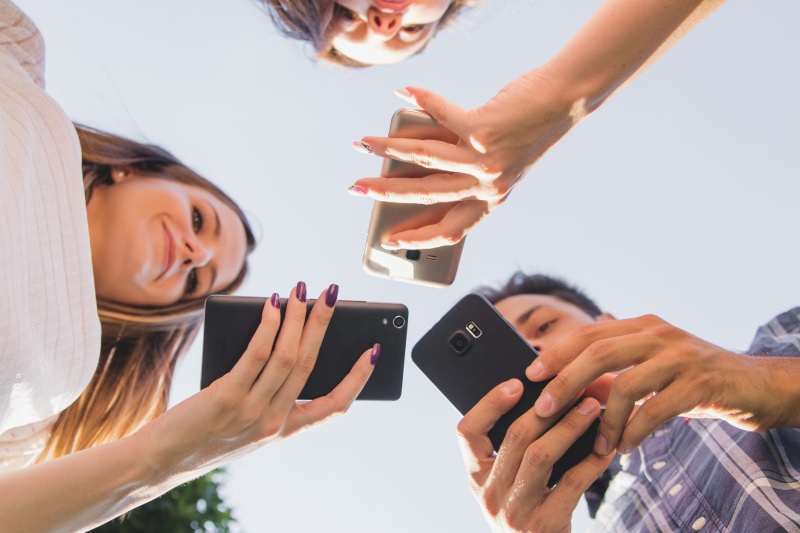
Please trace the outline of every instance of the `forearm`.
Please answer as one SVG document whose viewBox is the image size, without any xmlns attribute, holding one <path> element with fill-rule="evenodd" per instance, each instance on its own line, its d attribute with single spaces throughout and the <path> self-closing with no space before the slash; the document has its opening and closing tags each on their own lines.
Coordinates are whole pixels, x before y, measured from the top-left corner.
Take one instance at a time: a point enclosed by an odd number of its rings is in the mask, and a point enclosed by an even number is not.
<svg viewBox="0 0 800 533">
<path fill-rule="evenodd" d="M 800 428 L 800 358 L 794 357 L 755 357 L 751 359 L 761 367 L 762 385 L 763 389 L 762 393 L 764 397 L 770 399 L 772 403 L 771 409 L 777 414 L 777 419 L 773 427 L 787 427 Z"/>
<path fill-rule="evenodd" d="M 537 72 L 568 95 L 573 105 L 572 112 L 578 119 L 596 109 L 617 90 L 647 68 L 674 44 L 689 32 L 716 9 L 725 0 L 606 0 L 565 46 Z"/>
<path fill-rule="evenodd" d="M 154 498 L 186 480 L 155 470 L 147 459 L 146 438 L 139 433 L 123 439 L 0 476 L 0 521 L 3 531 L 12 532 L 63 531 L 68 532 L 86 530 L 108 521 L 141 504 Z"/>
</svg>

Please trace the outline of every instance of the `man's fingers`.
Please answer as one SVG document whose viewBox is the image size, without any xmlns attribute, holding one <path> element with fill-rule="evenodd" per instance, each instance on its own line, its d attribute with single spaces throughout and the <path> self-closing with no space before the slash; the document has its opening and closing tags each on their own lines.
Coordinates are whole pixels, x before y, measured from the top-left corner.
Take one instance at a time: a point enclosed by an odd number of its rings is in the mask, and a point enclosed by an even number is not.
<svg viewBox="0 0 800 533">
<path fill-rule="evenodd" d="M 603 473 L 609 466 L 615 456 L 613 452 L 606 455 L 602 455 L 592 452 L 580 463 L 565 473 L 547 498 L 554 503 L 554 509 L 560 509 L 565 513 L 571 513 L 575 508 L 586 491 Z"/>
<path fill-rule="evenodd" d="M 230 372 L 230 378 L 237 388 L 245 392 L 249 391 L 262 372 L 270 357 L 277 332 L 280 326 L 280 299 L 276 292 L 266 303 L 262 312 L 262 320 L 250 341 L 245 352 Z"/>
<path fill-rule="evenodd" d="M 416 104 L 424 110 L 439 123 L 463 139 L 468 140 L 470 133 L 470 123 L 467 117 L 467 112 L 461 107 L 452 103 L 440 95 L 431 91 L 425 89 L 413 87 L 405 87 L 407 88 L 395 90 L 395 94 L 406 101 Z"/>
<path fill-rule="evenodd" d="M 601 339 L 588 345 L 572 363 L 566 366 L 548 383 L 535 405 L 536 411 L 540 416 L 552 416 L 591 383 L 605 373 L 619 371 L 641 362 L 649 355 L 655 352 L 659 346 L 659 340 L 646 333 L 635 333 Z"/>
<path fill-rule="evenodd" d="M 495 387 L 474 406 L 464 417 L 458 425 L 457 432 L 461 446 L 462 454 L 466 468 L 471 474 L 476 475 L 486 466 L 486 460 L 493 458 L 494 450 L 487 433 L 494 427 L 500 417 L 509 411 L 520 399 L 523 389 L 522 383 L 516 379 L 512 379 Z M 488 471 L 483 474 L 488 475 Z"/>
<path fill-rule="evenodd" d="M 389 236 L 386 248 L 425 249 L 454 245 L 461 241 L 472 228 L 479 223 L 482 218 L 488 214 L 488 202 L 477 200 L 465 200 L 455 204 L 447 212 L 440 222 L 415 229 L 402 231 Z"/>
<path fill-rule="evenodd" d="M 376 345 L 365 351 L 342 381 L 327 395 L 302 404 L 298 403 L 291 411 L 287 419 L 283 435 L 287 437 L 299 431 L 310 428 L 346 412 L 362 390 L 371 375 L 380 355 L 380 345 Z"/>
<path fill-rule="evenodd" d="M 545 433 L 529 445 L 526 449 L 514 483 L 521 497 L 531 497 L 545 488 L 550 477 L 553 465 L 560 459 L 581 435 L 587 431 L 600 412 L 600 404 L 592 398 L 586 398 L 579 404 L 568 412 L 564 417 Z"/>
<path fill-rule="evenodd" d="M 477 197 L 481 190 L 479 180 L 472 175 L 459 173 L 453 174 L 434 174 L 419 178 L 412 179 L 406 178 L 367 178 L 356 181 L 351 190 L 360 195 L 367 196 L 376 200 L 389 202 L 400 203 L 429 204 L 451 202 Z"/>
</svg>

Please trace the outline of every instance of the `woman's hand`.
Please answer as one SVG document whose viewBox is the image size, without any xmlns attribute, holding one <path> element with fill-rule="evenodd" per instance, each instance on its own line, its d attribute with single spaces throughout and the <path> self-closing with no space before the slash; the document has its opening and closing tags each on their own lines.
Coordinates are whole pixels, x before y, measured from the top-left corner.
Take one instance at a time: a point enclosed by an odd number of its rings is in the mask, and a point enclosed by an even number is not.
<svg viewBox="0 0 800 533">
<path fill-rule="evenodd" d="M 484 217 L 504 202 L 513 188 L 525 175 L 533 164 L 582 117 L 565 98 L 565 93 L 552 85 L 545 76 L 546 69 L 541 68 L 527 73 L 506 86 L 486 104 L 476 109 L 467 111 L 432 92 L 417 88 L 398 89 L 398 95 L 425 110 L 438 122 L 456 134 L 460 139 L 456 145 L 440 141 L 374 137 L 365 137 L 354 145 L 355 149 L 443 171 L 421 178 L 367 178 L 356 181 L 349 192 L 383 201 L 403 203 L 453 203 L 439 220 L 432 224 L 395 233 L 389 237 L 388 247 L 428 248 L 456 244 Z"/>
<path fill-rule="evenodd" d="M 607 404 L 594 450 L 602 454 L 615 448 L 624 453 L 630 452 L 662 424 L 677 416 L 721 418 L 739 428 L 752 431 L 762 431 L 776 426 L 789 425 L 794 407 L 785 401 L 783 382 L 791 379 L 792 372 L 783 370 L 785 360 L 778 358 L 761 358 L 740 355 L 721 348 L 696 337 L 652 315 L 632 319 L 596 322 L 577 329 L 553 348 L 544 352 L 525 372 L 530 379 L 539 381 L 556 376 L 545 388 L 534 408 L 540 416 L 550 416 L 587 387 L 587 393 Z M 606 373 L 620 373 L 612 377 Z"/>
<path fill-rule="evenodd" d="M 521 398 L 523 387 L 519 380 L 513 379 L 496 387 L 468 412 L 457 428 L 465 464 L 470 480 L 471 489 L 495 532 L 562 532 L 570 530 L 571 516 L 582 495 L 610 464 L 614 454 L 603 456 L 592 453 L 581 462 L 565 473 L 552 490 L 547 487 L 553 465 L 590 426 L 601 410 L 597 400 L 586 398 L 551 428 L 554 418 L 542 419 L 531 409 L 511 425 L 496 457 L 487 434 L 501 416 L 510 410 Z"/>
<path fill-rule="evenodd" d="M 278 335 L 280 324 L 280 299 L 276 293 L 265 305 L 261 323 L 242 357 L 230 372 L 199 393 L 171 409 L 142 430 L 147 432 L 154 459 L 153 467 L 173 475 L 185 473 L 196 475 L 270 442 L 281 440 L 345 412 L 362 389 L 371 374 L 380 350 L 379 344 L 365 352 L 342 382 L 329 395 L 304 403 L 296 403 L 297 398 L 314 366 L 327 326 L 333 313 L 338 287 L 333 285 L 319 297 L 306 322 L 306 285 L 301 282 L 292 292 L 287 304 L 285 319 Z"/>
</svg>

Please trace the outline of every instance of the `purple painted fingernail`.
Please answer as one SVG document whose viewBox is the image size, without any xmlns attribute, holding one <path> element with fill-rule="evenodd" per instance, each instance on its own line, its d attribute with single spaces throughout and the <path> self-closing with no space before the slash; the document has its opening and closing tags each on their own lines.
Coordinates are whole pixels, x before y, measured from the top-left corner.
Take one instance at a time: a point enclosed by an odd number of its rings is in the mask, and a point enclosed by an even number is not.
<svg viewBox="0 0 800 533">
<path fill-rule="evenodd" d="M 356 151 L 367 154 L 371 154 L 372 152 L 371 147 L 366 143 L 362 141 L 356 141 L 352 143 L 352 146 Z"/>
<path fill-rule="evenodd" d="M 301 302 L 305 303 L 307 298 L 306 297 L 306 283 L 301 281 L 297 283 L 295 295 L 297 299 Z"/>
<path fill-rule="evenodd" d="M 271 303 L 274 308 L 279 309 L 280 309 L 280 297 L 278 293 L 274 293 L 271 297 Z"/>
<path fill-rule="evenodd" d="M 358 196 L 363 196 L 367 195 L 367 188 L 360 185 L 351 185 L 347 190 L 347 192 L 353 195 Z"/>
<path fill-rule="evenodd" d="M 328 307 L 333 307 L 337 300 L 338 296 L 339 286 L 336 284 L 331 284 L 327 290 L 325 298 L 325 302 Z"/>
<path fill-rule="evenodd" d="M 371 355 L 370 358 L 370 363 L 374 366 L 377 362 L 380 356 L 381 350 L 381 346 L 379 343 L 375 343 L 372 349 Z"/>
</svg>

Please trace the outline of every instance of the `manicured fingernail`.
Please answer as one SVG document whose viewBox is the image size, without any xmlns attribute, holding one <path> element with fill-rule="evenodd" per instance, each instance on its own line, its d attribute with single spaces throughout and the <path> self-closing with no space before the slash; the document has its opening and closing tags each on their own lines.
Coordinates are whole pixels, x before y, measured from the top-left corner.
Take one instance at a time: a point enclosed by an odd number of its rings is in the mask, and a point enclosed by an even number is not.
<svg viewBox="0 0 800 533">
<path fill-rule="evenodd" d="M 274 293 L 271 297 L 271 303 L 274 308 L 279 309 L 280 309 L 280 297 L 278 293 Z"/>
<path fill-rule="evenodd" d="M 372 151 L 370 147 L 367 143 L 360 141 L 356 141 L 352 143 L 352 146 L 356 151 L 367 154 L 371 154 L 373 152 Z"/>
<path fill-rule="evenodd" d="M 554 403 L 553 399 L 551 395 L 548 391 L 544 391 L 539 397 L 535 403 L 534 407 L 537 414 L 544 417 L 549 416 L 554 410 Z"/>
<path fill-rule="evenodd" d="M 306 283 L 301 281 L 297 283 L 295 295 L 297 299 L 301 302 L 305 303 L 307 298 L 306 297 Z"/>
<path fill-rule="evenodd" d="M 410 102 L 415 104 L 413 96 L 407 89 L 403 88 L 399 88 L 394 90 L 394 94 L 400 98 Z"/>
<path fill-rule="evenodd" d="M 608 442 L 606 438 L 602 433 L 598 433 L 594 445 L 594 451 L 601 455 L 607 455 L 609 452 L 608 447 Z"/>
<path fill-rule="evenodd" d="M 381 350 L 381 346 L 379 343 L 375 343 L 373 346 L 370 358 L 370 363 L 374 366 L 377 362 L 380 356 Z"/>
<path fill-rule="evenodd" d="M 333 307 L 337 300 L 338 296 L 339 286 L 336 284 L 331 284 L 327 290 L 325 298 L 325 302 L 328 307 Z"/>
<path fill-rule="evenodd" d="M 366 196 L 367 192 L 368 192 L 367 188 L 360 185 L 350 185 L 352 186 L 348 187 L 347 192 L 355 196 Z"/>
<path fill-rule="evenodd" d="M 577 412 L 583 415 L 587 415 L 591 414 L 594 410 L 594 406 L 592 402 L 586 399 L 583 399 L 577 408 Z"/>
<path fill-rule="evenodd" d="M 381 243 L 381 247 L 386 250 L 396 250 L 400 249 L 399 243 L 396 241 L 386 241 L 388 242 Z"/>
<path fill-rule="evenodd" d="M 518 380 L 512 379 L 503 386 L 503 392 L 510 396 L 516 394 L 521 388 L 521 384 Z"/>
<path fill-rule="evenodd" d="M 528 369 L 527 375 L 530 379 L 535 380 L 541 379 L 544 372 L 544 367 L 542 363 L 537 358 L 533 363 Z"/>
</svg>

